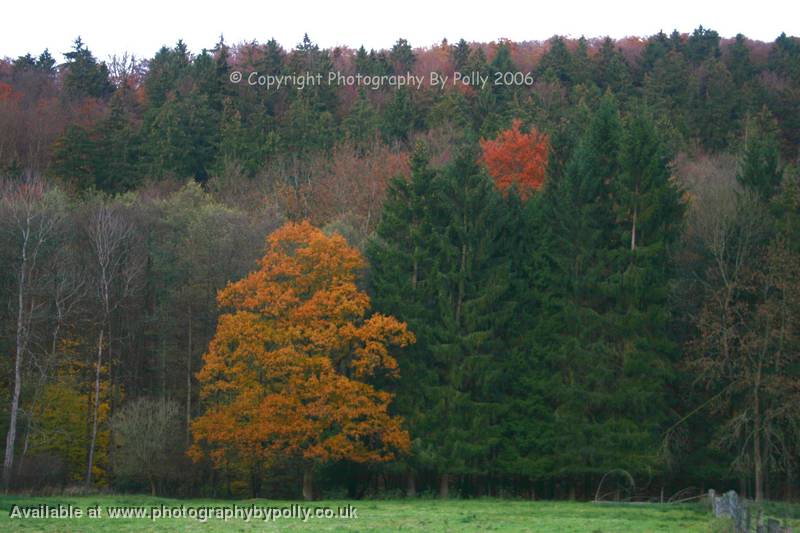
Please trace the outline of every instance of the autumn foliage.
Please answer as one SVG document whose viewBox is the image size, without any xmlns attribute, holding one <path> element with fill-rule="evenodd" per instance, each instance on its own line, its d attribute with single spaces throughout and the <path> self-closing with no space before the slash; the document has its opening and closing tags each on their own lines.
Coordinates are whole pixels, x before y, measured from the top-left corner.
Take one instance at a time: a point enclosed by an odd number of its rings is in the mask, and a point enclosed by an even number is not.
<svg viewBox="0 0 800 533">
<path fill-rule="evenodd" d="M 526 134 L 520 130 L 521 122 L 518 118 L 512 122 L 511 129 L 503 131 L 493 140 L 482 139 L 480 143 L 483 151 L 483 160 L 498 189 L 505 192 L 515 184 L 521 197 L 526 198 L 534 191 L 539 189 L 544 183 L 548 157 L 549 143 L 548 136 L 533 129 Z"/>
<path fill-rule="evenodd" d="M 389 354 L 389 346 L 404 346 L 416 340 L 403 322 L 380 314 L 368 315 L 369 297 L 355 286 L 358 271 L 366 266 L 363 257 L 339 235 L 327 236 L 307 222 L 286 224 L 267 238 L 267 250 L 258 270 L 219 291 L 218 304 L 233 311 L 220 316 L 216 332 L 197 377 L 201 384 L 201 397 L 209 409 L 192 423 L 195 444 L 189 452 L 195 461 L 207 456 L 218 466 L 232 462 L 270 464 L 275 458 L 297 458 L 307 466 L 342 459 L 363 463 L 387 461 L 409 448 L 409 435 L 401 427 L 401 419 L 387 413 L 392 394 L 377 390 L 368 380 L 376 377 L 391 378 L 397 374 L 397 361 Z"/>
</svg>

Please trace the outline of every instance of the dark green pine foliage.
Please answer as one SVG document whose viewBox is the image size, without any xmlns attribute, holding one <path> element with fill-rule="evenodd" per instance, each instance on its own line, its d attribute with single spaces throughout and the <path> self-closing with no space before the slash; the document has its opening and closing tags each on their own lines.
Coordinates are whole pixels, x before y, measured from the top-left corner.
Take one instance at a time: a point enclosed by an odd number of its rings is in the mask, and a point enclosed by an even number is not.
<svg viewBox="0 0 800 533">
<path fill-rule="evenodd" d="M 293 97 L 289 107 L 283 118 L 281 133 L 282 148 L 290 154 L 296 155 L 302 159 L 316 150 L 323 150 L 331 147 L 335 138 L 335 121 L 332 113 L 322 110 L 318 100 L 312 94 L 298 91 Z"/>
<path fill-rule="evenodd" d="M 619 459 L 619 467 L 641 473 L 651 468 L 655 472 L 660 463 L 656 455 L 662 431 L 670 417 L 669 390 L 680 351 L 670 331 L 672 321 L 668 299 L 675 277 L 670 254 L 681 235 L 684 209 L 679 188 L 670 180 L 669 157 L 654 121 L 644 111 L 637 111 L 628 119 L 620 151 L 620 174 L 613 184 L 617 240 L 614 269 L 608 281 L 615 304 L 609 313 L 607 333 L 614 357 L 613 363 L 616 380 L 612 405 L 617 406 L 619 418 L 615 437 L 625 444 Z"/>
<path fill-rule="evenodd" d="M 572 81 L 576 84 L 591 84 L 593 71 L 592 66 L 592 61 L 589 55 L 589 47 L 587 39 L 582 35 L 578 40 L 576 48 L 572 56 L 573 71 L 574 72 Z"/>
<path fill-rule="evenodd" d="M 343 119 L 343 128 L 346 135 L 354 144 L 356 149 L 361 153 L 366 152 L 371 145 L 377 139 L 379 130 L 380 121 L 380 117 L 378 113 L 368 97 L 366 89 L 360 87 L 358 97 L 347 116 Z"/>
<path fill-rule="evenodd" d="M 18 79 L 26 72 L 32 71 L 42 73 L 48 76 L 55 75 L 55 60 L 50 53 L 48 49 L 46 49 L 36 58 L 29 53 L 12 61 L 13 73 L 13 78 Z"/>
<path fill-rule="evenodd" d="M 292 86 L 292 94 L 294 98 L 302 97 L 307 100 L 315 113 L 321 114 L 325 113 L 333 114 L 337 111 L 338 101 L 335 85 L 327 83 L 327 76 L 333 69 L 329 50 L 320 50 L 319 46 L 311 41 L 306 33 L 302 42 L 298 44 L 289 56 L 288 67 L 292 74 L 300 76 L 309 76 L 321 75 L 322 83 L 307 84 L 302 90 L 297 87 Z"/>
<path fill-rule="evenodd" d="M 104 62 L 98 62 L 89 49 L 85 46 L 80 37 L 75 40 L 73 49 L 63 55 L 67 58 L 66 69 L 66 74 L 64 78 L 64 87 L 66 94 L 75 97 L 85 97 L 104 98 L 109 96 L 114 92 L 114 87 L 110 81 L 108 69 Z"/>
<path fill-rule="evenodd" d="M 630 244 L 630 250 L 640 254 L 652 244 L 663 241 L 667 244 L 673 244 L 680 228 L 675 223 L 682 218 L 683 209 L 680 205 L 680 191 L 670 180 L 669 162 L 670 158 L 653 119 L 645 110 L 639 109 L 627 120 L 620 157 L 621 173 L 615 184 L 614 191 L 618 215 L 617 222 L 623 225 L 622 241 Z"/>
<path fill-rule="evenodd" d="M 479 113 L 483 118 L 479 132 L 483 138 L 494 138 L 499 131 L 510 126 L 510 122 L 515 116 L 519 116 L 520 112 L 516 105 L 516 94 L 521 87 L 514 82 L 514 79 L 506 76 L 510 76 L 519 71 L 511 58 L 510 50 L 507 43 L 503 42 L 498 47 L 494 57 L 488 67 L 489 79 L 485 86 L 480 89 L 478 96 Z"/>
<path fill-rule="evenodd" d="M 36 60 L 29 52 L 26 55 L 20 56 L 13 60 L 11 64 L 16 74 L 18 74 L 26 70 L 31 70 L 36 68 Z"/>
<path fill-rule="evenodd" d="M 527 381 L 541 398 L 531 403 L 532 415 L 542 417 L 542 427 L 531 426 L 524 438 L 537 453 L 528 456 L 529 474 L 570 480 L 571 487 L 590 491 L 606 472 L 621 467 L 634 475 L 647 474 L 658 464 L 656 455 L 660 434 L 670 414 L 666 393 L 678 348 L 669 337 L 670 316 L 666 304 L 672 279 L 668 251 L 679 235 L 683 212 L 679 192 L 669 180 L 668 158 L 651 118 L 636 113 L 623 128 L 614 99 L 606 94 L 561 177 L 557 176 L 544 190 L 541 211 L 533 218 L 544 230 L 539 256 L 532 256 L 538 268 L 530 273 L 540 314 L 531 321 L 533 335 L 529 350 L 531 370 Z"/>
<path fill-rule="evenodd" d="M 769 53 L 768 62 L 768 68 L 772 71 L 789 80 L 800 81 L 800 40 L 796 37 L 790 37 L 783 32 L 775 41 Z"/>
<path fill-rule="evenodd" d="M 173 49 L 163 48 L 156 54 L 151 67 L 153 72 L 145 85 L 149 106 L 144 118 L 143 135 L 145 149 L 144 170 L 152 177 L 191 177 L 201 182 L 207 179 L 217 157 L 220 131 L 222 103 L 222 84 L 219 78 L 218 66 L 210 53 L 205 50 L 192 60 L 184 43 L 179 41 Z"/>
<path fill-rule="evenodd" d="M 563 38 L 556 35 L 551 38 L 549 42 L 550 47 L 547 52 L 543 55 L 538 67 L 538 75 L 548 81 L 560 81 L 562 84 L 569 85 L 573 82 L 574 76 L 572 57 Z"/>
<path fill-rule="evenodd" d="M 70 125 L 54 144 L 53 149 L 53 156 L 50 169 L 54 176 L 76 186 L 81 189 L 91 188 L 95 186 L 96 164 L 98 160 L 98 149 L 96 138 L 85 128 L 78 125 Z"/>
<path fill-rule="evenodd" d="M 491 91 L 487 89 L 483 90 L 478 86 L 473 87 L 478 96 L 461 99 L 459 103 L 463 104 L 462 109 L 462 116 L 468 116 L 469 128 L 473 132 L 480 132 L 483 123 L 487 117 L 486 113 L 491 107 L 493 102 Z M 489 76 L 489 65 L 482 47 L 477 46 L 473 48 L 466 65 L 462 71 L 468 75 L 472 75 Z"/>
<path fill-rule="evenodd" d="M 428 438 L 432 445 L 442 479 L 443 493 L 450 474 L 486 474 L 499 440 L 500 397 L 496 388 L 498 372 L 506 353 L 506 340 L 502 336 L 512 315 L 513 305 L 508 301 L 509 281 L 509 263 L 501 242 L 506 219 L 501 197 L 490 178 L 476 165 L 477 153 L 470 147 L 464 147 L 442 175 L 439 189 L 433 257 L 434 263 L 435 316 L 428 348 L 438 379 L 433 392 L 434 402 L 428 406 L 430 418 Z"/>
<path fill-rule="evenodd" d="M 354 61 L 355 72 L 361 74 L 367 74 L 371 71 L 371 67 L 370 58 L 368 53 L 362 44 L 357 51 L 355 56 Z"/>
<path fill-rule="evenodd" d="M 470 54 L 470 46 L 463 38 L 458 41 L 458 43 L 451 48 L 451 59 L 452 57 L 454 71 L 460 72 L 464 72 L 468 62 Z"/>
<path fill-rule="evenodd" d="M 740 111 L 737 105 L 737 92 L 731 75 L 724 63 L 717 59 L 709 59 L 695 70 L 691 82 L 691 95 L 689 100 L 690 122 L 692 132 L 702 143 L 705 148 L 710 151 L 721 151 L 727 148 L 738 131 L 740 124 Z"/>
<path fill-rule="evenodd" d="M 215 166 L 215 170 L 220 173 L 225 172 L 227 165 L 234 163 L 239 164 L 246 174 L 252 176 L 258 168 L 266 154 L 260 149 L 264 146 L 258 144 L 258 136 L 249 131 L 237 102 L 232 98 L 226 97 L 223 103 L 218 154 Z"/>
<path fill-rule="evenodd" d="M 734 42 L 730 47 L 727 56 L 727 65 L 735 84 L 740 87 L 752 81 L 753 78 L 757 71 L 752 62 L 751 55 L 745 36 L 741 34 L 737 34 Z"/>
<path fill-rule="evenodd" d="M 800 144 L 800 91 L 796 88 L 800 81 L 800 38 L 788 36 L 783 32 L 775 41 L 769 53 L 768 62 L 768 69 L 782 80 L 776 85 L 767 89 L 767 104 L 770 110 L 779 122 L 783 140 L 782 147 L 782 153 L 787 160 L 796 160 Z"/>
<path fill-rule="evenodd" d="M 395 74 L 404 75 L 411 71 L 416 59 L 411 46 L 406 39 L 400 38 L 393 46 L 389 53 L 389 58 L 393 66 Z"/>
<path fill-rule="evenodd" d="M 287 66 L 290 73 L 300 77 L 321 75 L 323 84 L 309 83 L 301 89 L 294 85 L 287 88 L 289 107 L 283 118 L 281 134 L 283 145 L 283 149 L 302 158 L 316 150 L 327 150 L 333 145 L 336 128 L 335 117 L 338 101 L 334 85 L 326 83 L 328 74 L 333 68 L 328 51 L 323 51 L 305 35 L 303 41 L 297 45 L 290 55 Z"/>
<path fill-rule="evenodd" d="M 110 100 L 110 109 L 108 115 L 92 126 L 70 125 L 55 143 L 50 170 L 56 176 L 81 189 L 92 189 L 112 193 L 127 191 L 139 184 L 141 143 L 138 129 L 133 118 L 138 110 L 138 105 L 131 89 L 124 84 L 114 92 Z"/>
<path fill-rule="evenodd" d="M 475 116 L 473 103 L 470 98 L 461 92 L 457 91 L 447 91 L 439 97 L 438 97 L 431 107 L 429 112 L 425 118 L 425 125 L 429 128 L 454 128 L 458 131 L 463 131 L 472 130 Z"/>
<path fill-rule="evenodd" d="M 208 177 L 207 167 L 213 162 L 215 155 L 215 134 L 218 130 L 218 118 L 212 111 L 206 96 L 199 96 L 195 99 L 191 94 L 185 95 L 178 90 L 159 110 L 153 119 L 148 130 L 148 153 L 150 167 L 154 176 L 192 177 L 201 181 Z"/>
<path fill-rule="evenodd" d="M 428 407 L 434 403 L 433 390 L 437 383 L 435 368 L 427 348 L 432 335 L 431 328 L 436 318 L 433 262 L 430 254 L 434 248 L 433 234 L 434 224 L 432 209 L 435 193 L 437 174 L 430 166 L 426 146 L 417 144 L 412 159 L 412 171 L 409 181 L 399 176 L 390 185 L 376 236 L 367 246 L 367 256 L 370 262 L 374 309 L 406 321 L 418 340 L 398 354 L 400 377 L 395 404 L 398 411 L 405 419 L 412 436 L 414 453 L 407 460 L 412 473 L 420 469 L 437 470 L 436 457 L 431 443 L 426 436 L 431 432 Z"/>
<path fill-rule="evenodd" d="M 661 58 L 656 61 L 652 70 L 645 75 L 644 82 L 644 103 L 663 119 L 668 121 L 684 135 L 688 135 L 688 126 L 689 118 L 688 107 L 690 95 L 689 90 L 690 81 L 689 68 L 682 54 L 675 50 L 671 50 Z"/>
<path fill-rule="evenodd" d="M 230 59 L 230 50 L 221 35 L 220 40 L 212 51 L 214 62 L 214 76 L 209 78 L 209 86 L 206 92 L 211 95 L 214 107 L 217 112 L 222 112 L 223 101 L 227 97 L 232 97 L 236 95 L 235 89 L 237 85 L 230 82 L 230 75 L 231 71 L 229 63 Z"/>
<path fill-rule="evenodd" d="M 537 338 L 531 353 L 534 364 L 539 365 L 548 402 L 552 407 L 552 420 L 540 433 L 547 436 L 545 454 L 551 458 L 549 475 L 569 480 L 571 490 L 582 486 L 588 491 L 593 479 L 614 468 L 633 468 L 632 457 L 643 450 L 630 420 L 626 420 L 626 398 L 618 391 L 620 370 L 609 329 L 614 319 L 611 313 L 615 304 L 611 279 L 614 274 L 620 244 L 615 224 L 612 183 L 619 176 L 622 128 L 615 101 L 606 94 L 562 176 L 551 182 L 545 191 L 542 218 L 548 271 L 543 272 L 543 314 L 546 318 L 536 330 Z"/>
<path fill-rule="evenodd" d="M 720 37 L 717 32 L 700 26 L 690 36 L 683 51 L 688 62 L 695 67 L 691 82 L 691 95 L 689 103 L 689 115 L 693 128 L 693 134 L 699 138 L 706 149 L 712 151 L 720 151 L 726 149 L 739 130 L 741 114 L 740 109 L 742 96 L 734 83 L 734 78 L 721 58 Z"/>
<path fill-rule="evenodd" d="M 509 301 L 509 263 L 502 248 L 505 217 L 502 200 L 489 177 L 476 166 L 476 151 L 464 148 L 444 171 L 429 170 L 425 154 L 418 150 L 414 158 L 412 177 L 409 182 L 396 181 L 390 190 L 376 240 L 367 249 L 372 266 L 375 308 L 406 321 L 417 336 L 417 343 L 400 354 L 401 383 L 396 400 L 399 409 L 408 420 L 414 440 L 414 468 L 422 468 L 441 476 L 443 493 L 447 491 L 453 475 L 485 474 L 496 449 L 499 432 L 499 395 L 496 389 L 499 365 L 505 352 L 503 334 L 512 315 Z"/>
<path fill-rule="evenodd" d="M 135 188 L 140 183 L 141 175 L 139 167 L 142 147 L 139 132 L 132 119 L 137 110 L 134 96 L 130 88 L 122 86 L 112 96 L 109 116 L 99 126 L 99 134 L 100 152 L 105 156 L 99 158 L 96 165 L 95 185 L 98 190 L 112 193 L 128 191 Z"/>
<path fill-rule="evenodd" d="M 36 68 L 48 74 L 54 74 L 56 62 L 50 53 L 48 49 L 45 49 L 38 57 L 36 61 Z"/>
<path fill-rule="evenodd" d="M 253 177 L 274 152 L 278 141 L 277 137 L 275 115 L 275 107 L 279 91 L 258 91 L 246 90 L 243 86 L 230 83 L 229 49 L 221 40 L 215 50 L 215 64 L 217 88 L 215 101 L 221 116 L 218 153 L 214 165 L 214 175 L 226 175 L 230 170 L 241 171 L 248 176 Z M 257 72 L 261 75 L 280 75 L 283 63 L 283 51 L 274 39 L 263 45 L 263 54 L 256 54 L 253 47 L 247 47 L 239 60 L 245 70 Z"/>
<path fill-rule="evenodd" d="M 561 386 L 558 376 L 551 372 L 547 362 L 547 347 L 540 342 L 544 332 L 555 331 L 558 326 L 552 306 L 548 301 L 551 278 L 548 258 L 543 205 L 544 194 L 537 193 L 523 203 L 514 193 L 507 197 L 508 231 L 502 237 L 506 256 L 510 258 L 510 301 L 514 301 L 514 314 L 503 334 L 508 343 L 507 356 L 502 363 L 497 389 L 501 395 L 501 441 L 497 452 L 495 469 L 507 479 L 516 480 L 517 489 L 527 487 L 534 488 L 538 482 L 551 478 L 555 469 L 552 457 L 558 429 L 555 423 L 556 404 L 552 393 Z"/>
<path fill-rule="evenodd" d="M 736 178 L 744 188 L 754 193 L 763 201 L 768 201 L 777 193 L 780 188 L 783 177 L 783 170 L 780 164 L 780 146 L 777 135 L 777 124 L 768 110 L 763 109 L 757 116 L 750 120 L 747 126 L 744 151 L 741 163 L 741 169 Z"/>
<path fill-rule="evenodd" d="M 541 98 L 531 107 L 533 111 L 528 121 L 549 134 L 550 140 L 550 148 L 547 167 L 548 181 L 562 176 L 571 155 L 591 118 L 593 109 L 602 96 L 592 81 L 584 85 L 576 86 L 571 98 L 558 99 L 549 104 Z"/>
<path fill-rule="evenodd" d="M 652 71 L 657 63 L 663 59 L 672 48 L 672 46 L 667 35 L 660 31 L 659 33 L 648 38 L 641 55 L 637 62 L 637 82 L 641 84 L 644 80 L 645 75 Z"/>
<path fill-rule="evenodd" d="M 725 57 L 727 67 L 737 90 L 734 95 L 736 105 L 741 114 L 757 110 L 754 105 L 758 100 L 759 82 L 756 78 L 757 70 L 751 59 L 751 52 L 746 39 L 743 34 L 737 34 L 734 41 L 730 46 Z"/>
<path fill-rule="evenodd" d="M 603 90 L 610 90 L 617 94 L 624 93 L 630 86 L 630 71 L 627 63 L 620 50 L 616 49 L 613 41 L 607 37 L 604 41 L 597 56 L 594 71 L 594 82 Z"/>
<path fill-rule="evenodd" d="M 278 120 L 277 111 L 280 105 L 282 94 L 278 91 L 255 91 L 258 105 L 252 106 L 251 116 L 243 118 L 244 122 L 251 124 L 249 129 L 256 138 L 256 142 L 259 143 L 259 149 L 264 155 L 262 161 L 266 161 L 268 156 L 274 152 L 277 144 L 278 134 L 276 127 Z M 263 56 L 256 63 L 257 71 L 265 75 L 278 76 L 284 72 L 284 65 L 286 58 L 286 53 L 275 39 L 270 39 L 265 45 Z M 241 95 L 237 98 L 242 99 Z"/>
<path fill-rule="evenodd" d="M 164 104 L 169 94 L 176 89 L 179 80 L 188 74 L 190 67 L 190 59 L 188 50 L 184 42 L 180 40 L 173 49 L 163 46 L 149 63 L 148 75 L 144 82 L 144 89 L 150 109 L 157 108 Z"/>
<path fill-rule="evenodd" d="M 796 254 L 800 254 L 800 169 L 791 167 L 786 170 L 787 175 L 782 185 L 780 194 L 776 195 L 773 201 L 773 211 L 776 215 L 777 225 L 777 233 L 784 241 L 786 248 Z M 797 368 L 798 373 L 800 373 L 800 368 Z"/>
<path fill-rule="evenodd" d="M 356 72 L 365 75 L 389 75 L 393 73 L 393 69 L 385 52 L 378 53 L 372 48 L 368 54 L 363 44 L 356 53 L 354 64 Z"/>
<path fill-rule="evenodd" d="M 413 99 L 412 90 L 407 87 L 399 87 L 394 92 L 393 98 L 384 108 L 380 127 L 384 140 L 388 143 L 399 141 L 407 141 L 409 137 L 416 127 L 418 118 Z"/>
<path fill-rule="evenodd" d="M 695 29 L 688 39 L 684 49 L 684 53 L 688 61 L 697 65 L 709 59 L 717 59 L 721 56 L 720 47 L 720 36 L 716 31 L 702 27 L 702 25 Z"/>
<path fill-rule="evenodd" d="M 678 52 L 682 53 L 686 45 L 680 33 L 677 29 L 674 29 L 670 35 L 669 40 L 672 50 Z"/>
</svg>

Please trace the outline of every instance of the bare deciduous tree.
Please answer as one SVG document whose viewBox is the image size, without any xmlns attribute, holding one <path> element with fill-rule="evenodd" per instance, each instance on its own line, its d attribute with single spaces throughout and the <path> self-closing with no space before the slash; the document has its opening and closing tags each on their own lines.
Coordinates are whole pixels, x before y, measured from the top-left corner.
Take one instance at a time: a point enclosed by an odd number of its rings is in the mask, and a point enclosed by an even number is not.
<svg viewBox="0 0 800 533">
<path fill-rule="evenodd" d="M 44 301 L 36 298 L 35 293 L 44 283 L 46 272 L 44 265 L 47 259 L 48 247 L 53 244 L 64 216 L 64 198 L 55 190 L 49 190 L 39 179 L 25 182 L 0 182 L 0 219 L 13 240 L 14 254 L 14 270 L 16 281 L 15 313 L 16 317 L 13 390 L 11 396 L 9 427 L 7 432 L 3 470 L 3 484 L 7 489 L 10 485 L 14 463 L 16 437 L 23 377 L 23 364 L 32 340 L 33 322 Z"/>
<path fill-rule="evenodd" d="M 710 406 L 726 418 L 720 428 L 719 443 L 735 452 L 735 465 L 752 475 L 756 500 L 763 500 L 766 483 L 766 470 L 791 459 L 791 451 L 786 444 L 800 438 L 797 403 L 800 390 L 800 379 L 787 370 L 800 362 L 800 356 L 795 348 L 800 330 L 796 309 L 800 300 L 800 257 L 789 249 L 781 238 L 770 234 L 767 208 L 752 195 L 738 189 L 729 177 L 694 184 L 690 227 L 704 261 L 696 277 L 703 294 L 703 302 L 695 321 L 699 333 L 691 343 L 692 353 L 691 368 L 696 372 L 699 382 L 716 391 Z"/>
<path fill-rule="evenodd" d="M 108 353 L 108 363 L 111 364 L 111 345 L 113 341 L 110 316 L 131 293 L 134 283 L 141 271 L 141 263 L 134 255 L 129 253 L 135 234 L 133 223 L 126 217 L 120 205 L 109 199 L 99 199 L 89 215 L 86 230 L 93 265 L 92 269 L 91 284 L 100 305 L 100 313 L 95 372 L 94 395 L 92 406 L 90 435 L 87 466 L 86 484 L 91 485 L 97 436 L 101 376 L 104 348 Z"/>
<path fill-rule="evenodd" d="M 65 239 L 53 258 L 50 273 L 50 282 L 46 289 L 49 293 L 51 307 L 49 321 L 51 329 L 47 341 L 50 347 L 43 347 L 36 353 L 31 354 L 31 362 L 37 378 L 29 405 L 26 409 L 29 413 L 21 455 L 24 460 L 27 453 L 34 422 L 33 412 L 35 412 L 42 393 L 46 385 L 53 375 L 59 363 L 58 349 L 63 329 L 69 321 L 80 314 L 80 309 L 86 290 L 86 282 L 83 268 L 76 259 L 78 257 L 75 250 L 66 244 Z"/>
</svg>

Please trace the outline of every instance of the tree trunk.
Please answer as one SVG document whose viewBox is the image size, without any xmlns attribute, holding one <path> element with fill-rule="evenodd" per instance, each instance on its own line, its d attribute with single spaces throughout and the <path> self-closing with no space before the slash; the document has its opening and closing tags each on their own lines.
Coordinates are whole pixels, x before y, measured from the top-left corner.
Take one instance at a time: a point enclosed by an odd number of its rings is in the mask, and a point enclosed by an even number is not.
<svg viewBox="0 0 800 533">
<path fill-rule="evenodd" d="M 159 354 L 160 360 L 160 370 L 161 392 L 161 398 L 166 400 L 167 396 L 166 392 L 167 390 L 167 375 L 166 352 L 166 335 L 162 335 L 159 342 L 160 344 Z M 163 306 L 161 311 L 163 314 Z"/>
<path fill-rule="evenodd" d="M 763 493 L 764 481 L 761 441 L 761 422 L 758 390 L 757 386 L 754 395 L 754 407 L 753 418 L 754 428 L 753 439 L 754 481 L 755 501 L 760 503 L 763 499 Z"/>
<path fill-rule="evenodd" d="M 151 496 L 156 496 L 157 494 L 156 488 L 156 484 L 153 476 L 149 474 L 149 479 L 151 490 Z"/>
<path fill-rule="evenodd" d="M 465 290 L 465 277 L 467 254 L 467 245 L 464 243 L 461 248 L 461 258 L 459 275 L 458 292 L 455 313 L 455 320 L 457 327 L 459 327 Z"/>
<path fill-rule="evenodd" d="M 305 501 L 313 501 L 313 465 L 309 464 L 304 467 L 303 478 L 303 497 Z"/>
<path fill-rule="evenodd" d="M 24 299 L 26 281 L 28 232 L 24 232 L 19 284 L 17 300 L 16 348 L 14 368 L 14 385 L 10 410 L 9 426 L 7 433 L 3 469 L 3 485 L 6 491 L 10 487 L 14 458 L 14 451 L 16 436 L 22 375 L 21 371 L 23 354 L 27 337 L 25 322 Z"/>
<path fill-rule="evenodd" d="M 192 355 L 193 351 L 192 324 L 192 308 L 191 303 L 189 303 L 188 310 L 188 336 L 187 359 L 187 365 L 186 384 L 187 388 L 186 399 L 186 438 L 187 446 L 191 441 L 191 406 L 192 384 Z"/>
<path fill-rule="evenodd" d="M 96 443 L 98 420 L 100 385 L 100 378 L 102 359 L 102 346 L 104 333 L 104 329 L 101 329 L 98 341 L 98 353 L 94 393 L 92 431 L 91 435 L 88 459 L 88 464 L 86 480 L 86 485 L 89 486 L 92 481 L 93 462 Z"/>
<path fill-rule="evenodd" d="M 112 349 L 112 342 L 113 336 L 111 324 L 111 319 L 108 310 L 106 312 L 106 320 L 108 332 L 108 336 L 107 363 L 109 367 L 108 377 L 109 395 L 109 410 L 107 416 L 108 421 L 112 418 L 115 412 L 116 406 L 115 399 L 117 382 L 116 384 L 115 368 Z M 113 426 L 109 425 L 108 467 L 107 472 L 107 477 L 113 478 L 114 452 L 114 437 Z"/>
<path fill-rule="evenodd" d="M 445 499 L 449 498 L 449 477 L 450 477 L 448 473 L 443 473 L 440 478 L 440 483 L 439 494 L 440 498 Z"/>
<path fill-rule="evenodd" d="M 4 462 L 3 475 L 3 486 L 7 491 L 11 482 L 11 477 L 14 460 L 14 449 L 16 437 L 18 411 L 19 409 L 19 401 L 21 389 L 21 364 L 22 354 L 18 351 L 15 359 L 14 382 L 14 388 L 12 397 L 9 427 L 7 434 Z"/>
<path fill-rule="evenodd" d="M 635 251 L 636 245 L 637 218 L 638 213 L 637 212 L 638 210 L 636 206 L 634 206 L 632 221 L 631 244 L 631 251 Z M 638 184 L 636 188 L 637 197 L 638 199 Z"/>
<path fill-rule="evenodd" d="M 386 483 L 384 474 L 382 472 L 378 472 L 376 480 L 376 490 L 377 494 L 381 495 L 385 493 L 386 487 Z"/>
<path fill-rule="evenodd" d="M 752 390 L 753 398 L 753 456 L 754 478 L 754 498 L 756 502 L 761 502 L 763 498 L 764 481 L 762 451 L 762 432 L 762 422 L 760 406 L 760 386 L 762 374 L 762 365 L 760 360 L 757 366 Z"/>
<path fill-rule="evenodd" d="M 407 483 L 406 494 L 407 497 L 416 497 L 416 481 L 414 472 L 409 470 L 407 474 L 407 478 L 406 479 Z"/>
<path fill-rule="evenodd" d="M 250 472 L 250 481 L 251 497 L 256 498 L 260 497 L 261 491 L 261 470 L 259 464 L 256 464 L 251 467 Z"/>
</svg>

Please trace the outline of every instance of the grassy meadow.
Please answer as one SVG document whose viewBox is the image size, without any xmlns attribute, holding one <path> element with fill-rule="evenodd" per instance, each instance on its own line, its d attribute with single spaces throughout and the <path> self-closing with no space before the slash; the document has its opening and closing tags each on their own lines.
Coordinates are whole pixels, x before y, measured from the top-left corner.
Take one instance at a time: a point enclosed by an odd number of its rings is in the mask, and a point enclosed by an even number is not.
<svg viewBox="0 0 800 533">
<path fill-rule="evenodd" d="M 124 532 L 157 531 L 176 532 L 323 531 L 373 531 L 434 532 L 525 531 L 549 533 L 590 532 L 722 532 L 728 529 L 728 521 L 713 519 L 706 507 L 699 504 L 671 505 L 628 505 L 483 499 L 442 501 L 424 499 L 406 500 L 320 501 L 308 506 L 298 502 L 259 500 L 226 501 L 220 500 L 183 500 L 137 496 L 113 496 L 51 497 L 0 496 L 0 531 L 59 532 Z M 196 517 L 200 509 L 233 510 L 234 504 L 241 509 L 260 508 L 281 508 L 294 516 L 271 519 L 208 517 L 204 523 Z M 39 509 L 41 505 L 78 507 L 84 515 L 79 518 L 42 518 L 11 516 L 21 514 L 26 509 Z M 299 515 L 303 508 L 307 512 L 325 508 L 345 512 L 349 505 L 355 509 L 355 516 L 348 518 L 309 517 L 304 521 Z M 149 513 L 146 517 L 109 518 L 109 511 L 116 508 L 136 508 Z M 151 518 L 152 509 L 170 509 L 174 513 L 186 512 L 186 516 Z M 91 518 L 87 516 L 90 508 L 100 509 L 100 516 Z"/>
</svg>

